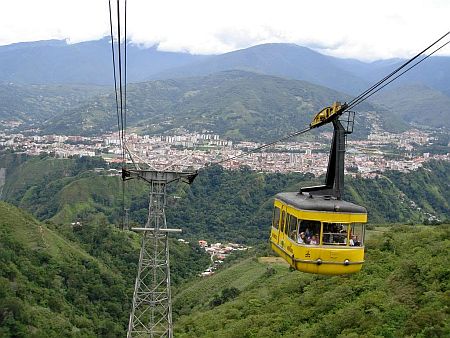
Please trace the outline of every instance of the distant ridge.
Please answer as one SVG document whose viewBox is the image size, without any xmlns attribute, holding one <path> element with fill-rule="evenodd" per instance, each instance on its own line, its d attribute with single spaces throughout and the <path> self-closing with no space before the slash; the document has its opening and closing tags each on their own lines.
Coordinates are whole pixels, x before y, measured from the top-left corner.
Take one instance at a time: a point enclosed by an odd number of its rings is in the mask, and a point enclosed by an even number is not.
<svg viewBox="0 0 450 338">
<path fill-rule="evenodd" d="M 355 93 L 368 85 L 368 82 L 363 79 L 340 67 L 338 59 L 318 53 L 308 48 L 293 44 L 277 43 L 264 44 L 211 57 L 186 66 L 168 70 L 152 77 L 155 78 L 168 78 L 192 76 L 206 75 L 227 70 L 242 70 L 277 76 L 292 79 L 302 80 L 317 84 L 348 93 Z"/>
<path fill-rule="evenodd" d="M 379 104 L 383 105 L 388 109 L 393 111 L 404 121 L 413 125 L 437 127 L 445 127 L 450 128 L 450 97 L 441 92 L 420 84 L 415 84 L 411 85 L 404 85 L 374 96 L 374 100 Z"/>
<path fill-rule="evenodd" d="M 218 55 L 193 55 L 188 53 L 159 51 L 157 45 L 148 47 L 128 44 L 128 81 L 135 82 L 157 79 L 165 79 L 209 75 L 220 71 L 237 70 L 249 71 L 291 79 L 303 80 L 354 95 L 365 89 L 370 85 L 384 76 L 405 60 L 399 59 L 380 60 L 369 63 L 353 59 L 342 59 L 322 54 L 309 48 L 287 43 L 268 43 Z M 18 43 L 0 47 L 0 82 L 10 82 L 28 84 L 91 84 L 113 86 L 112 73 L 111 48 L 109 38 L 104 38 L 99 40 L 70 44 L 63 40 L 53 40 Z M 398 84 L 407 84 L 418 83 L 450 95 L 450 57 L 437 57 L 433 56 L 389 87 L 394 87 Z"/>
<path fill-rule="evenodd" d="M 80 84 L 113 85 L 111 50 L 109 38 L 99 40 L 70 44 L 63 40 L 52 40 L 18 43 L 0 47 L 0 82 L 8 82 L 32 84 Z M 130 60 L 127 74 L 129 81 L 141 81 L 153 74 L 167 69 L 184 65 L 196 60 L 205 58 L 205 56 L 197 56 L 185 53 L 160 52 L 155 47 L 145 48 L 130 44 L 128 48 L 128 59 Z"/>
</svg>

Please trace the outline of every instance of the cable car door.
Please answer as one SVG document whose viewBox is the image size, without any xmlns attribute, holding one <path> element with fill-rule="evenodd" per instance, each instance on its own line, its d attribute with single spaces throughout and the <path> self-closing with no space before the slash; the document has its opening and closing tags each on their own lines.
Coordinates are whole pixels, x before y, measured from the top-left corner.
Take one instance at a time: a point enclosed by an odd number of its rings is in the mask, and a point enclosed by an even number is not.
<svg viewBox="0 0 450 338">
<path fill-rule="evenodd" d="M 287 215 L 286 210 L 286 206 L 282 204 L 281 208 L 279 232 L 278 233 L 278 245 L 284 248 L 286 243 L 285 229 L 286 223 L 286 217 Z"/>
</svg>

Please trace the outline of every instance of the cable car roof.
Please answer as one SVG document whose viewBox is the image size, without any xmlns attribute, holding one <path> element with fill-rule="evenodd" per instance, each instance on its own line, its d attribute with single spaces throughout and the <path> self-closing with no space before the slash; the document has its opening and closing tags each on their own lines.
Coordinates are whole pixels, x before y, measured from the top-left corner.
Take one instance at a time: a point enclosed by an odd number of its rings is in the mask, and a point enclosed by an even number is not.
<svg viewBox="0 0 450 338">
<path fill-rule="evenodd" d="M 275 198 L 298 209 L 303 210 L 321 211 L 326 212 L 348 213 L 367 214 L 367 210 L 363 207 L 353 203 L 337 199 L 330 196 L 313 196 L 309 194 L 305 193 L 291 192 L 283 192 L 277 194 Z"/>
</svg>

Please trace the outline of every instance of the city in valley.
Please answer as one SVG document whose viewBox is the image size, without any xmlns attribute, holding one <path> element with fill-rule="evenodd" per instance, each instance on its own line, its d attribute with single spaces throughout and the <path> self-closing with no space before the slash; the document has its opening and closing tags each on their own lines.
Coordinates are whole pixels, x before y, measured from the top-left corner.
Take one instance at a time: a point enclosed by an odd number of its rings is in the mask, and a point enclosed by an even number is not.
<svg viewBox="0 0 450 338">
<path fill-rule="evenodd" d="M 316 139 L 321 141 L 300 141 L 279 143 L 263 151 L 250 152 L 263 144 L 254 142 L 235 142 L 221 139 L 219 135 L 206 132 L 202 133 L 190 133 L 186 132 L 180 135 L 166 136 L 155 136 L 127 134 L 125 142 L 127 149 L 139 163 L 146 163 L 152 168 L 184 169 L 188 167 L 196 169 L 225 160 L 222 165 L 231 170 L 246 166 L 255 171 L 285 173 L 292 172 L 311 173 L 317 176 L 324 174 L 326 170 L 332 133 L 323 132 Z M 364 140 L 347 139 L 346 166 L 347 174 L 372 177 L 386 170 L 412 171 L 421 167 L 423 163 L 432 159 L 443 160 L 450 160 L 450 152 L 438 155 L 417 151 L 431 145 L 435 140 L 431 133 L 414 129 L 403 133 L 395 134 L 378 130 L 372 133 Z M 7 131 L 0 132 L 0 149 L 10 149 L 31 155 L 50 154 L 62 158 L 73 156 L 100 156 L 108 162 L 122 162 L 121 140 L 117 132 L 94 137 L 54 135 L 27 135 L 19 133 L 11 133 Z"/>
</svg>

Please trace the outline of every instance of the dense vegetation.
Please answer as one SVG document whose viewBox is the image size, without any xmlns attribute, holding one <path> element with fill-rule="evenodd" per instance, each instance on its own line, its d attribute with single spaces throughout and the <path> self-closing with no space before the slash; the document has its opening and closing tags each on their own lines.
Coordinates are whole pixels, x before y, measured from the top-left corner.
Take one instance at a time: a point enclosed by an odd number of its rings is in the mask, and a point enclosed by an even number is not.
<svg viewBox="0 0 450 338">
<path fill-rule="evenodd" d="M 98 225 L 84 223 L 80 226 L 56 226 L 50 223 L 46 224 L 39 223 L 31 216 L 9 204 L 0 201 L 0 337 L 99 337 L 112 337 L 123 336 L 127 325 L 139 252 L 139 236 L 133 233 L 119 230 L 106 224 Z M 172 281 L 176 286 L 186 279 L 194 276 L 208 265 L 209 257 L 197 247 L 171 241 L 172 270 Z"/>
<path fill-rule="evenodd" d="M 448 305 L 450 266 L 448 252 L 450 248 L 450 237 L 449 224 L 438 227 L 395 226 L 368 233 L 372 237 L 367 242 L 366 262 L 361 272 L 355 275 L 331 277 L 310 275 L 298 272 L 291 272 L 287 265 L 281 264 L 272 258 L 255 257 L 246 259 L 211 277 L 191 283 L 175 296 L 174 305 L 176 315 L 175 332 L 176 337 L 389 337 L 448 337 L 450 333 L 450 313 Z M 223 295 L 232 295 L 224 300 Z"/>
<path fill-rule="evenodd" d="M 267 238 L 268 220 L 271 216 L 273 195 L 281 191 L 298 191 L 300 187 L 318 183 L 322 178 L 316 179 L 308 174 L 268 174 L 252 172 L 244 167 L 237 171 L 229 171 L 217 166 L 202 170 L 192 185 L 180 184 L 170 186 L 167 219 L 171 227 L 183 228 L 183 237 L 194 239 L 201 237 L 211 240 L 233 240 L 239 242 L 258 242 Z M 61 160 L 50 157 L 34 158 L 6 154 L 0 158 L 0 167 L 16 168 L 7 172 L 7 183 L 4 189 L 4 199 L 26 209 L 42 220 L 50 219 L 57 224 L 66 224 L 80 220 L 91 224 L 120 224 L 122 211 L 122 184 L 118 176 L 108 176 L 88 170 L 108 165 L 97 158 L 77 158 Z M 407 174 L 393 171 L 380 175 L 377 179 L 347 178 L 345 198 L 367 207 L 370 223 L 423 223 L 433 215 L 442 220 L 448 218 L 450 213 L 450 192 L 447 185 L 450 180 L 450 163 L 433 161 L 416 171 Z M 125 185 L 125 204 L 129 210 L 131 223 L 143 224 L 147 219 L 148 197 L 148 187 L 132 180 Z"/>
<path fill-rule="evenodd" d="M 446 225 L 439 227 L 420 227 L 406 226 L 390 228 L 367 242 L 368 262 L 361 273 L 350 277 L 319 277 L 289 272 L 286 266 L 261 262 L 254 258 L 228 263 L 217 276 L 203 280 L 196 279 L 195 275 L 209 264 L 209 258 L 198 247 L 171 241 L 172 279 L 174 284 L 176 332 L 179 337 L 205 336 L 232 337 L 323 336 L 398 336 L 439 337 L 448 334 L 448 314 L 444 304 L 448 289 L 448 263 L 449 229 Z M 99 158 L 74 158 L 62 160 L 47 156 L 36 157 L 7 153 L 0 156 L 0 166 L 8 169 L 4 197 L 9 201 L 28 210 L 46 222 L 41 224 L 28 214 L 7 203 L 0 203 L 0 335 L 21 337 L 31 335 L 57 337 L 62 336 L 85 337 L 123 335 L 126 328 L 140 244 L 138 235 L 117 228 L 121 220 L 121 183 L 119 177 L 100 174 L 90 169 L 109 166 Z M 192 185 L 172 185 L 169 194 L 168 222 L 171 227 L 182 227 L 184 238 L 248 242 L 259 246 L 268 239 L 267 228 L 274 194 L 283 190 L 296 190 L 301 186 L 318 183 L 312 176 L 300 174 L 265 174 L 252 172 L 245 168 L 231 172 L 220 167 L 211 167 L 201 171 Z M 442 218 L 449 216 L 449 162 L 431 162 L 423 169 L 407 174 L 388 172 L 374 180 L 348 179 L 346 198 L 367 206 L 372 221 L 423 222 L 428 211 Z M 143 223 L 147 215 L 148 191 L 144 184 L 128 182 L 125 197 L 132 222 Z"/>
</svg>

